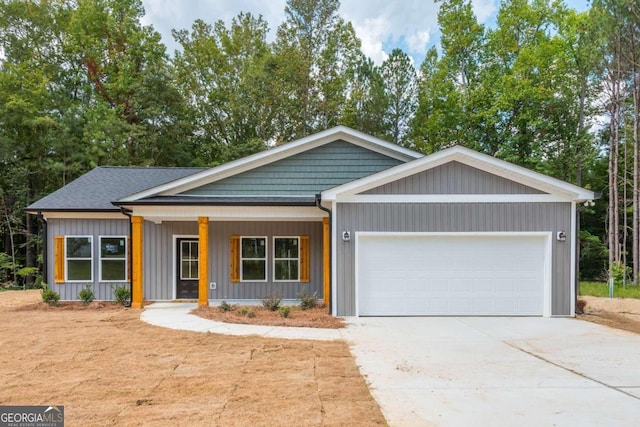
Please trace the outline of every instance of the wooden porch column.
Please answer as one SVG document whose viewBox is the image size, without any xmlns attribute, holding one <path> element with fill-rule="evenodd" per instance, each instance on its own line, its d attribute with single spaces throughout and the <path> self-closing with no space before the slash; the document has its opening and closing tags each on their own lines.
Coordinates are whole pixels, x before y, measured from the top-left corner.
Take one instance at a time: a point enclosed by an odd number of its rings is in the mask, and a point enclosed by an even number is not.
<svg viewBox="0 0 640 427">
<path fill-rule="evenodd" d="M 144 218 L 140 216 L 131 216 L 132 230 L 132 300 L 131 307 L 140 309 L 143 308 L 144 302 L 143 273 L 143 226 Z"/>
<path fill-rule="evenodd" d="M 325 217 L 323 220 L 323 296 L 325 305 L 329 305 L 330 285 L 330 231 L 329 218 Z"/>
<path fill-rule="evenodd" d="M 198 217 L 199 235 L 199 273 L 198 296 L 198 307 L 208 306 L 208 229 L 209 221 L 208 217 Z"/>
</svg>

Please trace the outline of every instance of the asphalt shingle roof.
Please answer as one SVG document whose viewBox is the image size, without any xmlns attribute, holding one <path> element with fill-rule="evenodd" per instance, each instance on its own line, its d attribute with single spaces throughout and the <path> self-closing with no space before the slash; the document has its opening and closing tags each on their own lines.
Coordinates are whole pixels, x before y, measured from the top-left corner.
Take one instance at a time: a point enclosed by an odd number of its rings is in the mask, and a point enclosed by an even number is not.
<svg viewBox="0 0 640 427">
<path fill-rule="evenodd" d="M 118 211 L 121 210 L 111 203 L 126 196 L 200 172 L 207 168 L 174 168 L 146 167 L 97 167 L 63 187 L 27 207 L 27 211 L 63 211 L 67 210 L 84 211 Z"/>
</svg>

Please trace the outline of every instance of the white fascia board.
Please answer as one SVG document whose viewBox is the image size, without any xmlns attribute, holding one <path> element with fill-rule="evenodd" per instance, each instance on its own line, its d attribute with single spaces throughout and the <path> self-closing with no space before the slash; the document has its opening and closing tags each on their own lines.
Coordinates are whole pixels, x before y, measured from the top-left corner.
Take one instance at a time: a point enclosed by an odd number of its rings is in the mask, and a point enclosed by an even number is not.
<svg viewBox="0 0 640 427">
<path fill-rule="evenodd" d="M 322 198 L 328 200 L 341 200 L 347 196 L 352 196 L 400 179 L 431 169 L 450 162 L 456 161 L 492 174 L 497 175 L 556 196 L 566 196 L 571 200 L 580 201 L 591 200 L 595 198 L 595 194 L 582 188 L 505 161 L 475 151 L 461 146 L 455 146 L 415 160 L 331 189 L 322 193 Z"/>
<path fill-rule="evenodd" d="M 402 194 L 390 194 L 388 195 L 382 194 L 351 195 L 339 196 L 336 201 L 342 203 L 539 203 L 562 202 L 574 202 L 572 197 L 565 195 L 537 194 L 410 194 L 406 195 Z"/>
<path fill-rule="evenodd" d="M 50 212 L 42 212 L 43 217 L 45 220 L 54 219 L 93 219 L 97 220 L 104 219 L 123 219 L 128 220 L 128 216 L 123 214 L 120 212 L 85 212 L 54 211 Z"/>
<path fill-rule="evenodd" d="M 343 140 L 358 145 L 403 161 L 408 161 L 424 156 L 419 153 L 352 129 L 344 126 L 338 126 L 333 128 L 245 157 L 150 189 L 127 196 L 119 201 L 129 202 L 157 195 L 173 195 L 253 169 L 309 150 L 338 140 Z"/>
<path fill-rule="evenodd" d="M 167 221 L 195 221 L 199 217 L 207 217 L 213 221 L 320 221 L 327 214 L 316 207 L 264 206 L 255 207 L 251 206 L 201 206 L 194 205 L 190 206 L 131 206 L 132 215 L 140 216 L 149 221 L 159 223 Z"/>
</svg>

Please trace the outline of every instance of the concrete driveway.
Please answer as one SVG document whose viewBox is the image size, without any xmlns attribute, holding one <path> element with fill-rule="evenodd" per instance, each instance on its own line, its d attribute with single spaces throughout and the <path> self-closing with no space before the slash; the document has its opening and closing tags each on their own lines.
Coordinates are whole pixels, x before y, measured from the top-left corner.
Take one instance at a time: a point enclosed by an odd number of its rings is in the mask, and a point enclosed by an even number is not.
<svg viewBox="0 0 640 427">
<path fill-rule="evenodd" d="M 350 343 L 357 362 L 391 426 L 638 426 L 640 422 L 640 335 L 569 318 L 352 318 L 350 326 L 343 334 Z"/>
</svg>

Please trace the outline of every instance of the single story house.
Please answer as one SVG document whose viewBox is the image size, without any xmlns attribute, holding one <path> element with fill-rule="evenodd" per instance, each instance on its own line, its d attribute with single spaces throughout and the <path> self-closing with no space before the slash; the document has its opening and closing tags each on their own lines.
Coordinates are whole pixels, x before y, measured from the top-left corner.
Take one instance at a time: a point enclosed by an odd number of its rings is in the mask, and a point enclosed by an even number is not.
<svg viewBox="0 0 640 427">
<path fill-rule="evenodd" d="M 75 300 L 82 287 L 91 284 L 99 300 L 111 300 L 113 285 L 132 285 L 132 307 L 139 308 L 147 301 L 197 300 L 201 306 L 213 301 L 248 302 L 276 294 L 288 300 L 315 293 L 339 316 L 400 315 L 502 315 L 573 316 L 575 307 L 576 204 L 590 201 L 597 196 L 590 191 L 457 145 L 427 156 L 343 126 L 339 126 L 214 168 L 98 167 L 27 208 L 45 222 L 45 278 L 63 300 Z"/>
</svg>

